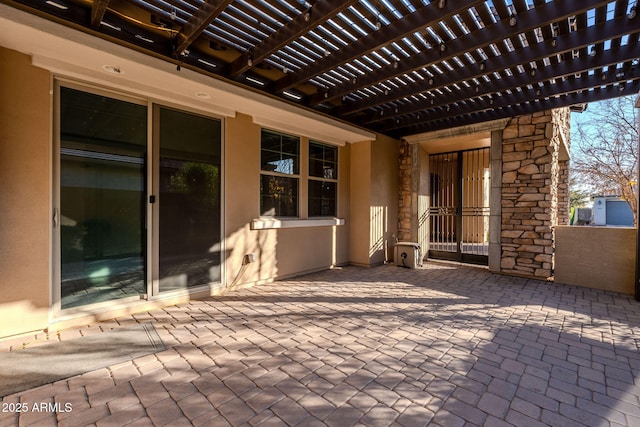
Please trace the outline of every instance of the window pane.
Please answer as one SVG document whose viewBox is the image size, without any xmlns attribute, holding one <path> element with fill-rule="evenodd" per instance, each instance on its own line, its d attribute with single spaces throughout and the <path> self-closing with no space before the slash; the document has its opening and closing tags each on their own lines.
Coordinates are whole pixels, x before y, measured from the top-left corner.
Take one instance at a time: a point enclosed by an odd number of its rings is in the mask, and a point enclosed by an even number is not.
<svg viewBox="0 0 640 427">
<path fill-rule="evenodd" d="M 159 259 L 160 291 L 183 289 L 220 281 L 220 263 L 221 255 L 218 249 L 221 241 L 221 198 L 220 193 L 221 161 L 221 124 L 220 120 L 160 107 L 160 120 L 159 129 L 160 147 L 159 240 Z"/>
<path fill-rule="evenodd" d="M 336 216 L 336 189 L 337 187 L 335 182 L 330 182 L 313 180 L 309 180 L 309 216 Z"/>
<path fill-rule="evenodd" d="M 294 217 L 298 216 L 298 179 L 279 176 L 265 175 L 261 175 L 261 184 L 260 188 L 261 198 L 261 214 L 269 216 L 287 216 Z"/>
<path fill-rule="evenodd" d="M 337 170 L 336 166 L 337 162 L 337 149 L 338 148 L 321 144 L 310 142 L 309 147 L 309 176 L 330 179 L 337 179 Z"/>
<path fill-rule="evenodd" d="M 299 174 L 299 138 L 263 129 L 261 135 L 261 170 L 293 175 Z"/>
</svg>

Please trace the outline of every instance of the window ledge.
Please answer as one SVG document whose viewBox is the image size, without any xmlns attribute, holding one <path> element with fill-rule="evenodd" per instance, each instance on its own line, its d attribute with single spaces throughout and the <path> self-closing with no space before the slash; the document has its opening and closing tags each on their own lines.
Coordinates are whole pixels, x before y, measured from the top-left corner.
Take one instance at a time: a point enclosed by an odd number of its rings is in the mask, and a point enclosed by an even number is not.
<svg viewBox="0 0 640 427">
<path fill-rule="evenodd" d="M 334 226 L 344 225 L 345 220 L 341 218 L 328 218 L 306 219 L 287 219 L 267 218 L 253 219 L 250 226 L 252 230 L 278 229 L 289 228 L 317 227 Z"/>
</svg>

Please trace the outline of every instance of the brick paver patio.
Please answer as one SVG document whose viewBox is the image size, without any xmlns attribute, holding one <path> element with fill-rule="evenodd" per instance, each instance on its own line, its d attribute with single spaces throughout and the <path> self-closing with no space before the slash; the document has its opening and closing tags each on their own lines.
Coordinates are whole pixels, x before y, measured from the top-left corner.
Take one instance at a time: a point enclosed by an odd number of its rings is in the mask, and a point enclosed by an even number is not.
<svg viewBox="0 0 640 427">
<path fill-rule="evenodd" d="M 3 398 L 3 409 L 16 402 L 70 404 L 71 412 L 0 412 L 0 426 L 25 425 L 111 426 L 180 425 L 240 426 L 275 425 L 385 426 L 389 425 L 416 426 L 640 426 L 640 303 L 625 295 L 492 274 L 480 268 L 428 262 L 424 269 L 408 270 L 386 265 L 369 269 L 353 267 L 332 270 L 231 293 L 226 296 L 104 322 L 61 334 L 62 339 L 138 322 L 153 322 L 169 348 L 165 351 Z"/>
</svg>

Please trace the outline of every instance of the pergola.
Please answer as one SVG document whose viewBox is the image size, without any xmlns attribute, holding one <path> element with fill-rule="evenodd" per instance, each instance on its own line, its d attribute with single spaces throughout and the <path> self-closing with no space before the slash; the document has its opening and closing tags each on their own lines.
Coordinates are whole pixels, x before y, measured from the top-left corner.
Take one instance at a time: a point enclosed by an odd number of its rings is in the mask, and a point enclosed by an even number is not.
<svg viewBox="0 0 640 427">
<path fill-rule="evenodd" d="M 582 107 L 589 102 L 637 93 L 640 89 L 639 46 L 640 23 L 635 0 L 600 1 L 500 0 L 314 0 L 3 0 L 7 4 L 174 63 L 178 69 L 189 68 L 383 134 L 396 137 L 471 124 L 566 106 Z"/>
</svg>

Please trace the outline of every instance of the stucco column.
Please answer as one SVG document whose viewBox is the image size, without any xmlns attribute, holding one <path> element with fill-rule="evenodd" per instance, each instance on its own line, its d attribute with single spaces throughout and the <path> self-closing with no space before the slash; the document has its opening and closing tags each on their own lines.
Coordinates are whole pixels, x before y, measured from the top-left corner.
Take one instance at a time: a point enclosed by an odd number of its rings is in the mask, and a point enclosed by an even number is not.
<svg viewBox="0 0 640 427">
<path fill-rule="evenodd" d="M 490 159 L 490 200 L 489 204 L 490 208 L 489 229 L 489 245 L 488 266 L 491 271 L 499 272 L 501 267 L 501 216 L 502 212 L 501 208 L 502 192 L 502 148 L 503 130 L 495 130 L 491 132 Z"/>
</svg>

